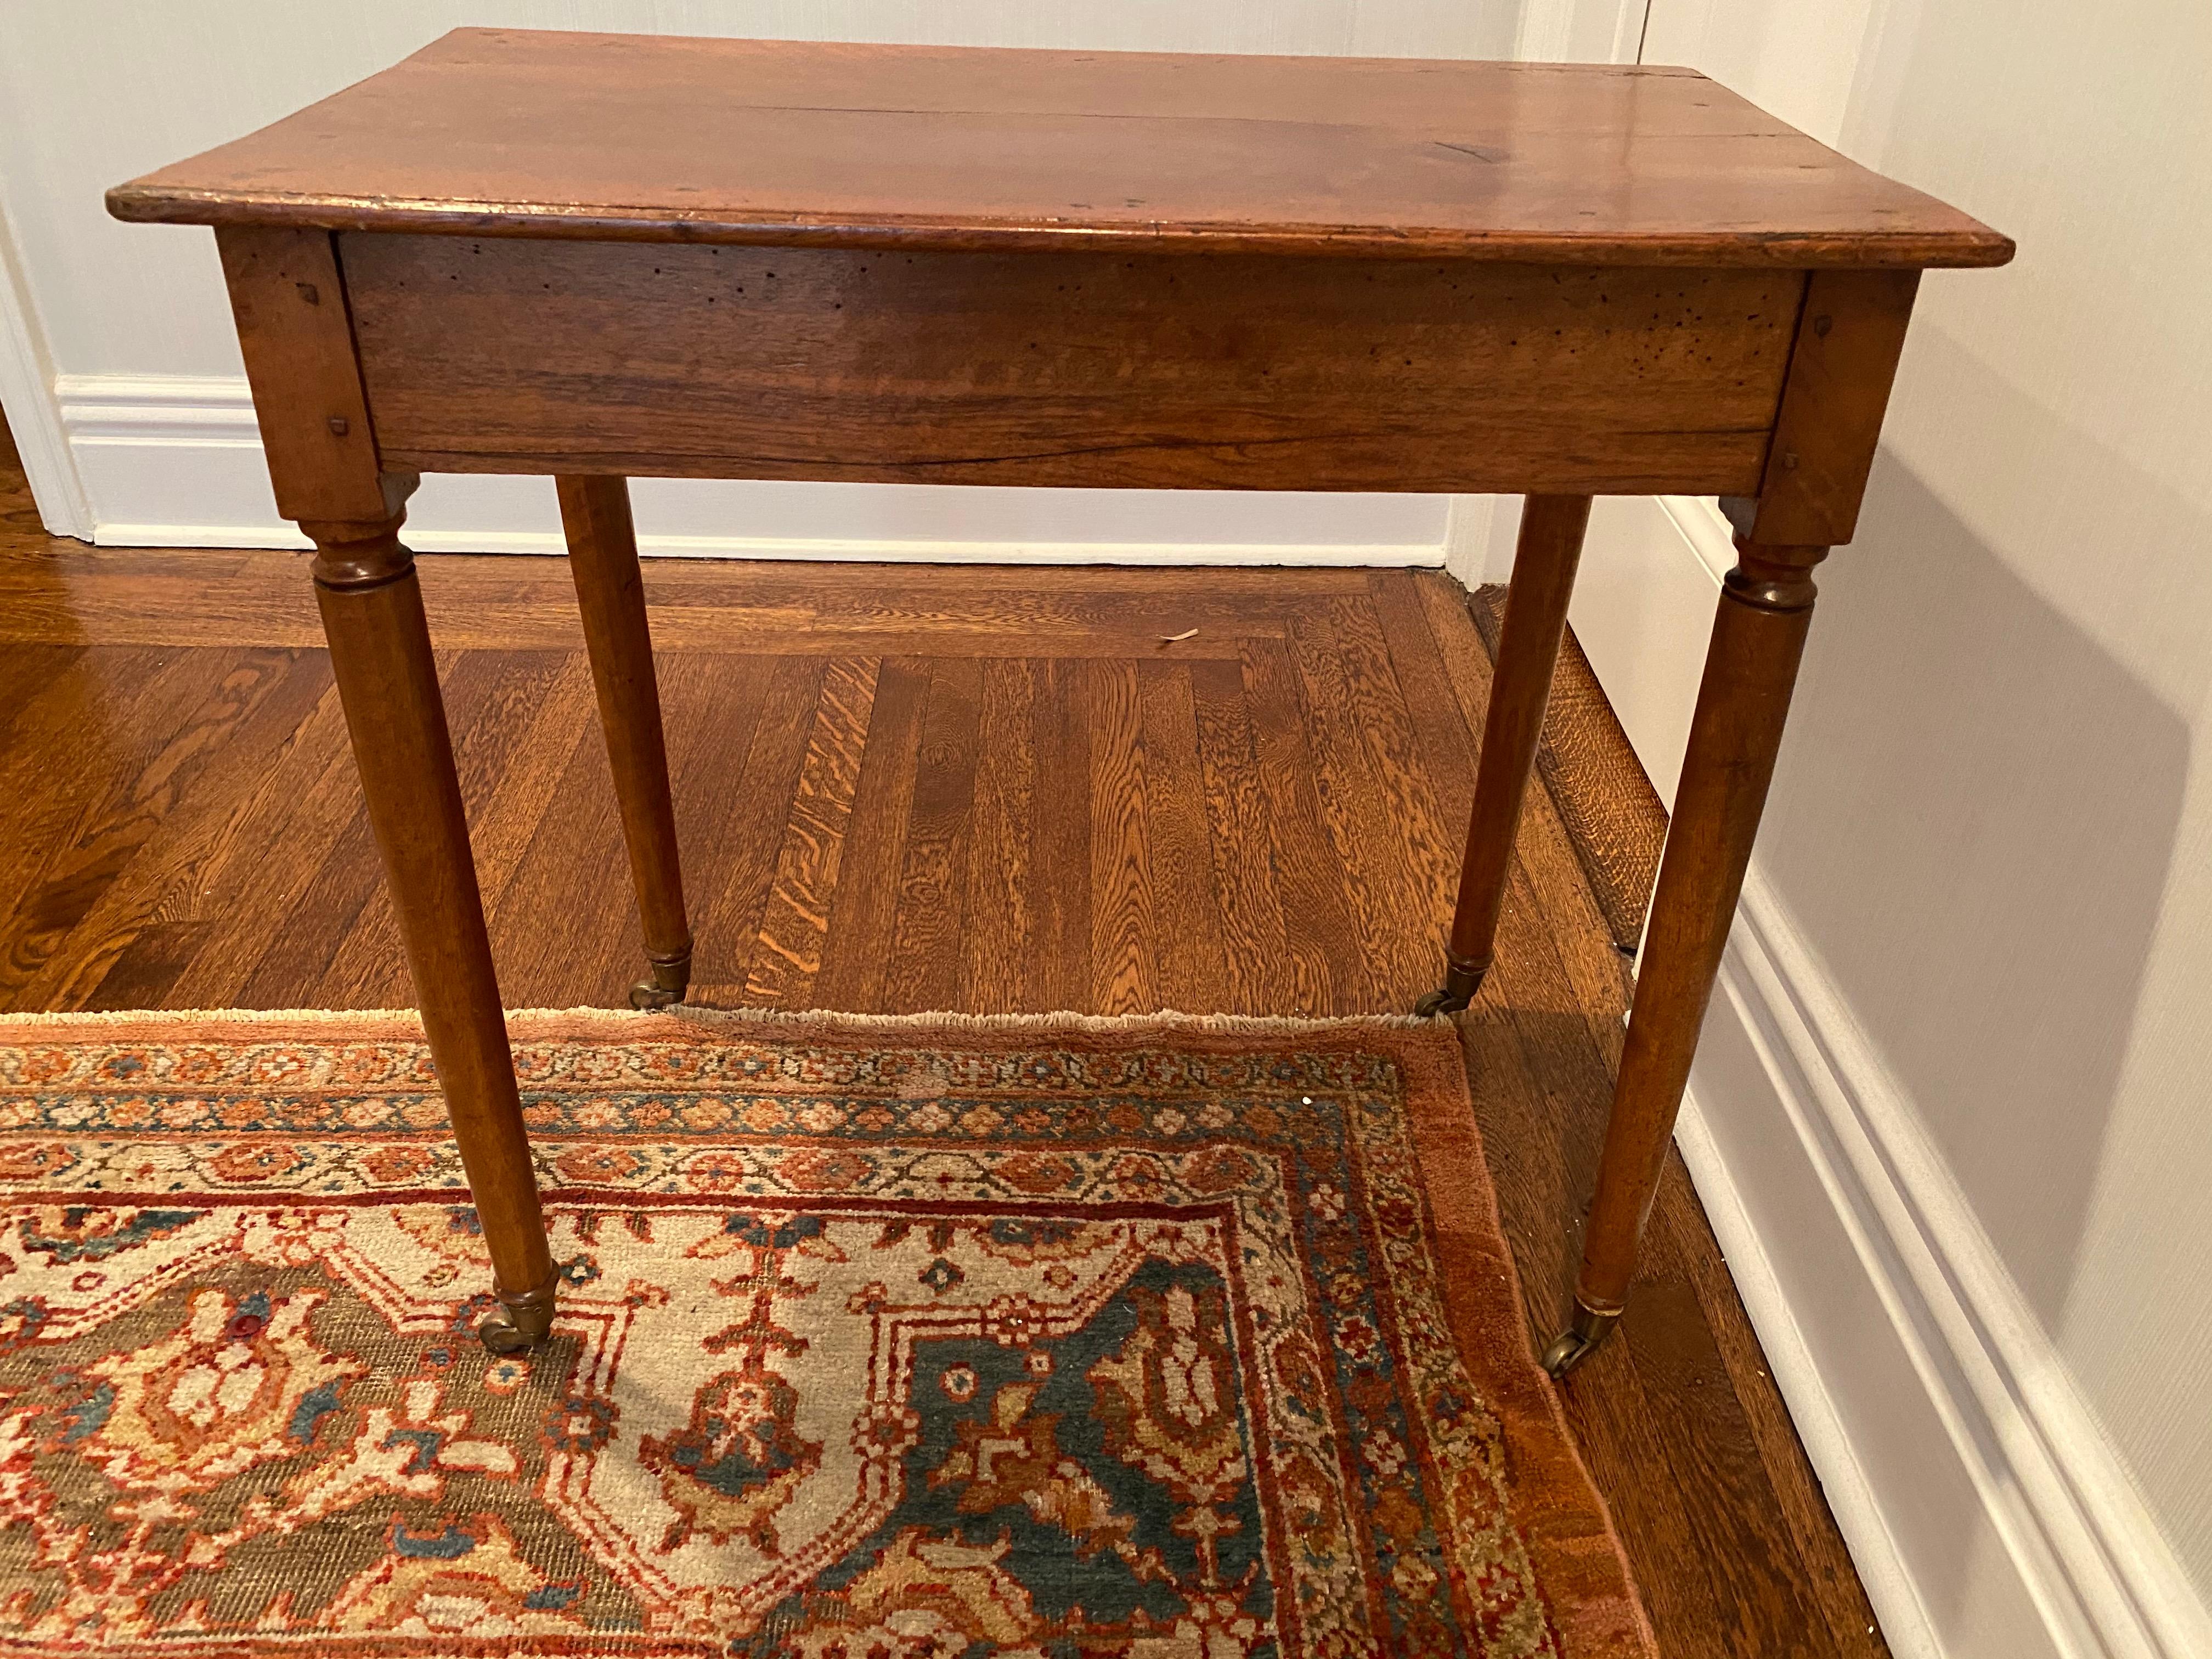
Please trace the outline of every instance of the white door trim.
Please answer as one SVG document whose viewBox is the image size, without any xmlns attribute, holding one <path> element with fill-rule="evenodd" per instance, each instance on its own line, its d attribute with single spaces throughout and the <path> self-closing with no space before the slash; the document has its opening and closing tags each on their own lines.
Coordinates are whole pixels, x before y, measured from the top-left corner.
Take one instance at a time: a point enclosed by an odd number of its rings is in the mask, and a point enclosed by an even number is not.
<svg viewBox="0 0 2212 1659">
<path fill-rule="evenodd" d="M 1538 62 L 1594 62 L 1623 64 L 1638 62 L 1650 0 L 1524 0 L 1516 30 L 1514 54 L 1517 59 Z"/>
<path fill-rule="evenodd" d="M 94 518 L 64 428 L 50 354 L 23 274 L 23 264 L 3 195 L 0 197 L 0 399 L 45 528 L 52 535 L 91 538 Z"/>
</svg>

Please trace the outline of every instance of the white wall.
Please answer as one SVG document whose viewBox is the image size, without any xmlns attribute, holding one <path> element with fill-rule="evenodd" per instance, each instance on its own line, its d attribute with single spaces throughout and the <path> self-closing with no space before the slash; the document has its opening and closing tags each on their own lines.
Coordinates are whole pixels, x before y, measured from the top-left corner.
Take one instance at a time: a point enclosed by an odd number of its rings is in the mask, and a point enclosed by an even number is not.
<svg viewBox="0 0 2212 1659">
<path fill-rule="evenodd" d="M 2197 0 L 1653 0 L 1643 60 L 1692 64 L 1867 163 L 1954 202 L 2019 240 L 2018 261 L 1997 273 L 1934 273 L 1925 281 L 1856 542 L 1831 556 L 1790 735 L 1680 1139 L 1899 1650 L 1979 1655 L 2212 1653 L 2212 11 Z M 1659 782 L 1671 790 L 1726 538 L 1707 502 L 1611 503 L 1589 549 L 1573 621 Z"/>
<path fill-rule="evenodd" d="M 1513 0 L 1244 0 L 1233 7 L 1158 0 L 388 0 L 376 6 L 296 5 L 280 0 L 73 0 L 70 5 L 9 5 L 0 65 L 0 279 L 13 264 L 28 295 L 33 338 L 0 341 L 0 383 L 51 524 L 109 542 L 291 544 L 292 534 L 274 515 L 210 236 L 204 230 L 122 225 L 106 219 L 100 199 L 109 185 L 233 137 L 375 71 L 459 24 L 1014 46 L 1451 57 L 1508 56 L 1518 14 Z M 1449 508 L 1444 497 L 1023 491 L 929 487 L 653 483 L 639 487 L 638 515 L 646 544 L 660 551 L 794 552 L 812 556 L 1007 556 L 1441 562 Z M 558 520 L 544 480 L 434 479 L 413 504 L 410 541 L 420 548 L 553 548 Z M 33 451 L 50 389 L 67 440 L 51 465 Z"/>
</svg>

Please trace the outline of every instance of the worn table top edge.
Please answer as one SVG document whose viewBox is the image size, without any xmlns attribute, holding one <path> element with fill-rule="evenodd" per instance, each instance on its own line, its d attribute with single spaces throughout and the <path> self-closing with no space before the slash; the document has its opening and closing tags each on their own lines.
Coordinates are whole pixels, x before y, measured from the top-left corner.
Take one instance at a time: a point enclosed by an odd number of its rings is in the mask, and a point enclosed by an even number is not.
<svg viewBox="0 0 2212 1659">
<path fill-rule="evenodd" d="M 872 214 L 866 218 L 718 211 L 673 216 L 665 208 L 403 199 L 199 191 L 136 181 L 112 188 L 105 198 L 111 216 L 129 222 L 325 229 L 333 231 L 884 250 L 1030 252 L 1115 252 L 1330 255 L 1361 258 L 1453 258 L 1523 263 L 1821 268 L 1987 268 L 2007 264 L 2015 252 L 2012 239 L 1983 227 L 1954 231 L 1558 232 L 1309 223 L 1084 223 Z"/>
</svg>

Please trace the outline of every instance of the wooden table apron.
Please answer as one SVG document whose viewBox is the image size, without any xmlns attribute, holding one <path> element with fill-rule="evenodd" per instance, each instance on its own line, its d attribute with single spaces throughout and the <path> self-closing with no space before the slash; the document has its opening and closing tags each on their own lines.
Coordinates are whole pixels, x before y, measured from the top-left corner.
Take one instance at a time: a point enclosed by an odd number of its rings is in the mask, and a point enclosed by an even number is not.
<svg viewBox="0 0 2212 1659">
<path fill-rule="evenodd" d="M 1854 166 L 1688 70 L 1018 52 L 459 30 L 395 67 L 268 129 L 110 192 L 120 218 L 215 226 L 279 508 L 315 542 L 314 578 L 363 788 L 501 1303 L 484 1336 L 500 1348 L 544 1339 L 555 1283 L 418 584 L 398 531 L 422 471 L 554 475 L 636 886 L 650 971 L 632 1001 L 662 1006 L 686 991 L 691 951 L 626 477 L 633 475 L 1082 487 L 1518 493 L 1527 497 L 1443 981 L 1423 1010 L 1464 1009 L 1489 966 L 1513 842 L 1593 495 L 1717 495 L 1735 526 L 1738 562 L 1724 580 L 1650 921 L 1570 1328 L 1546 1358 L 1563 1371 L 1620 1316 L 1765 796 L 1814 597 L 1812 568 L 1852 532 L 1922 267 L 2002 264 L 2011 243 L 1956 210 Z"/>
</svg>

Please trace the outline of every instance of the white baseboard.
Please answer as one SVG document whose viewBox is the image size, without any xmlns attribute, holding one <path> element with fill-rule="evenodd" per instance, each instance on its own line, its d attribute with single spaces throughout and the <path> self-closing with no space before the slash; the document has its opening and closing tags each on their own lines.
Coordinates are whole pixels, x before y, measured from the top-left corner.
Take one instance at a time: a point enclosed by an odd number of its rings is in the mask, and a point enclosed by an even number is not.
<svg viewBox="0 0 2212 1659">
<path fill-rule="evenodd" d="M 1442 566 L 1451 498 L 1431 495 L 1019 489 L 641 479 L 632 484 L 641 552 L 674 556 L 928 562 L 1341 566 Z M 70 376 L 54 385 L 71 457 L 91 503 L 91 538 L 103 545 L 304 547 L 296 530 L 276 514 L 246 382 L 227 378 Z M 564 548 L 550 480 L 518 476 L 429 477 L 410 507 L 407 543 L 422 552 L 556 553 Z"/>
<path fill-rule="evenodd" d="M 1780 897 L 1753 867 L 1729 943 L 1677 1137 L 1769 1360 L 1893 1650 L 1906 1659 L 2172 1659 L 2212 1653 L 2212 1620 L 2065 1363 L 2022 1296 L 1902 1087 L 1889 1073 Z M 1703 646 L 1703 628 L 1681 635 L 1672 665 L 1609 662 L 1577 618 L 1577 631 L 1630 732 L 1685 730 Z M 1711 614 L 1715 513 L 1709 504 L 1668 501 L 1594 544 L 1584 562 L 1641 558 L 1674 537 L 1678 585 Z M 1680 706 L 1648 707 L 1656 686 Z"/>
</svg>

